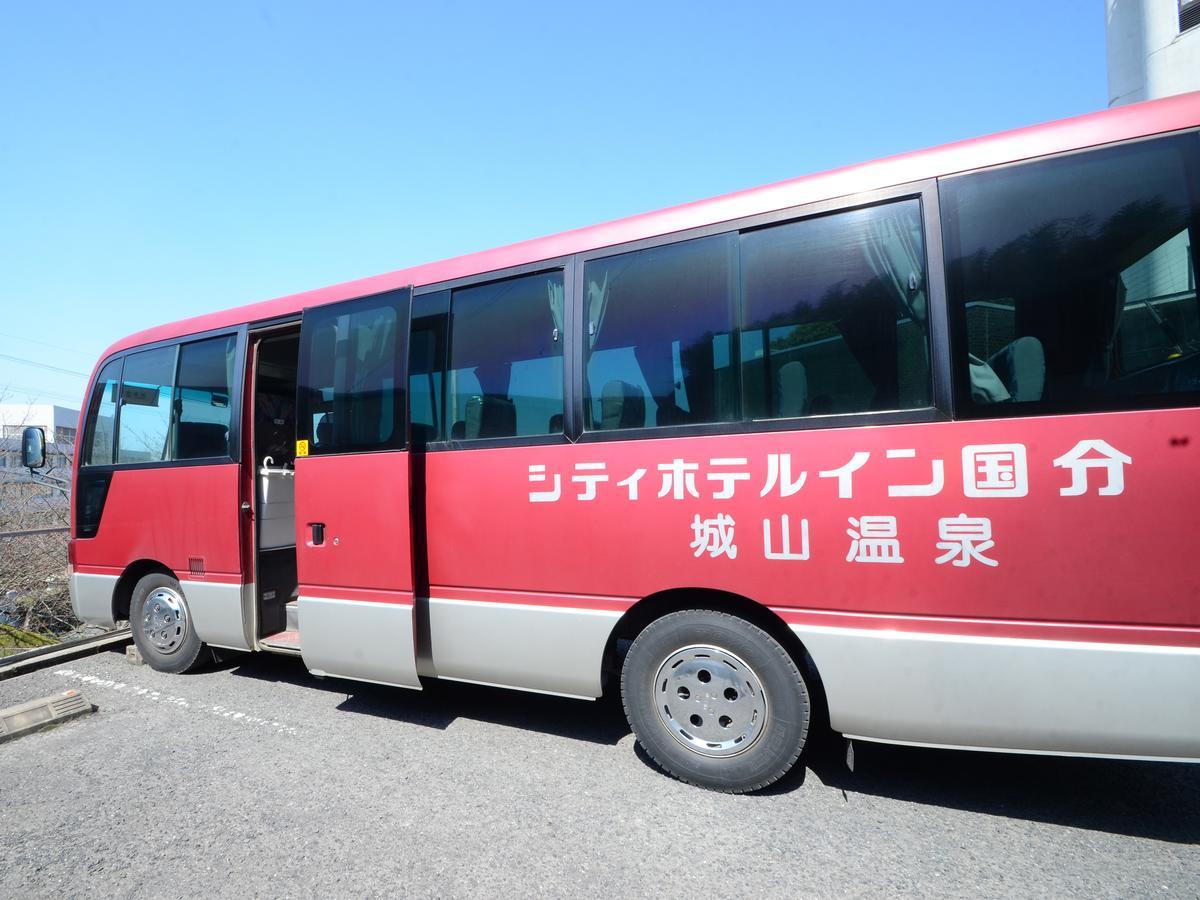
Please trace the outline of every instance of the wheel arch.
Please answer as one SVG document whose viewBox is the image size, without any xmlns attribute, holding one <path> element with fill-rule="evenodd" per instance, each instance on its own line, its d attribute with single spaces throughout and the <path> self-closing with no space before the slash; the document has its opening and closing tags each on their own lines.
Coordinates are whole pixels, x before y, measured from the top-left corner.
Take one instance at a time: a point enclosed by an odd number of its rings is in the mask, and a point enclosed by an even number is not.
<svg viewBox="0 0 1200 900">
<path fill-rule="evenodd" d="M 610 633 L 603 657 L 602 681 L 606 695 L 619 688 L 619 674 L 625 652 L 630 644 L 646 626 L 668 614 L 689 609 L 709 609 L 737 616 L 767 632 L 787 651 L 799 668 L 808 686 L 813 704 L 813 719 L 827 726 L 829 722 L 828 706 L 822 681 L 814 660 L 801 640 L 778 614 L 765 605 L 741 594 L 710 588 L 682 587 L 663 590 L 649 595 L 638 601 L 623 614 Z"/>
<path fill-rule="evenodd" d="M 114 621 L 128 620 L 133 591 L 138 582 L 146 575 L 157 572 L 173 578 L 178 578 L 174 571 L 159 561 L 151 559 L 139 559 L 128 565 L 118 580 L 114 588 L 112 604 Z"/>
</svg>

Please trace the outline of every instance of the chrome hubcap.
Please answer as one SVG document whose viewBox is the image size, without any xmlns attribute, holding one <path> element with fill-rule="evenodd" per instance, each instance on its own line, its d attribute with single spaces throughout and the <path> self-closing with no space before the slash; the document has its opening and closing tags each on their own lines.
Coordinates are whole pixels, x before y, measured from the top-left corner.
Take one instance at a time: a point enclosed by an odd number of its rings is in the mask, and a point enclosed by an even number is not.
<svg viewBox="0 0 1200 900">
<path fill-rule="evenodd" d="M 141 626 L 143 634 L 152 646 L 161 653 L 168 654 L 175 652 L 182 644 L 187 636 L 188 622 L 186 607 L 181 596 L 171 588 L 161 587 L 154 590 L 148 597 L 144 605 Z"/>
<path fill-rule="evenodd" d="M 689 749 L 704 756 L 719 758 L 732 756 L 747 750 L 763 733 L 769 716 L 767 698 L 760 679 L 742 659 L 723 649 L 711 646 L 697 645 L 684 648 L 672 654 L 660 666 L 653 687 L 653 699 L 661 721 L 675 739 Z"/>
</svg>

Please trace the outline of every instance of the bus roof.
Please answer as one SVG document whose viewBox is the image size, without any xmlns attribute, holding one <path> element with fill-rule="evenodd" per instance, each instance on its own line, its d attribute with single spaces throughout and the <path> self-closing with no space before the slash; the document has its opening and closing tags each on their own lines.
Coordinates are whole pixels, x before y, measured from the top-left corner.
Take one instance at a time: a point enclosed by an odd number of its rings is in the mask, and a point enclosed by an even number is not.
<svg viewBox="0 0 1200 900">
<path fill-rule="evenodd" d="M 1187 128 L 1200 125 L 1200 95 L 1198 91 L 902 154 L 875 161 L 853 165 L 591 226 L 216 312 L 144 330 L 115 342 L 102 357 L 134 346 L 237 325 L 295 315 L 305 308 L 413 285 L 420 286 L 551 259 L 768 212 L 1000 164 Z"/>
</svg>

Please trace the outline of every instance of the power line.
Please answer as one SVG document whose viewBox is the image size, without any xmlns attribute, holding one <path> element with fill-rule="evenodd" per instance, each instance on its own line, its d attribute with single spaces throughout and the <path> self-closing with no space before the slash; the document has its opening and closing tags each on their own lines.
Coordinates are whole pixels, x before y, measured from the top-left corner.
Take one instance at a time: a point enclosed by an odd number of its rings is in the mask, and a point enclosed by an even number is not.
<svg viewBox="0 0 1200 900">
<path fill-rule="evenodd" d="M 87 377 L 87 373 L 77 371 L 59 367 L 21 357 L 0 353 L 0 359 L 7 360 L 21 364 L 33 366 L 61 374 L 83 377 Z"/>
<path fill-rule="evenodd" d="M 35 344 L 52 349 L 75 354 L 91 358 L 95 356 L 96 354 L 43 341 L 23 336 L 0 332 L 0 336 L 21 342 Z"/>
<path fill-rule="evenodd" d="M 18 385 L 0 384 L 0 401 L 4 400 L 6 391 L 21 394 L 35 401 L 44 397 L 54 399 L 64 400 L 76 405 L 80 403 L 82 398 L 82 390 L 79 396 L 68 395 L 64 393 L 49 391 L 40 388 L 36 389 L 22 387 Z"/>
</svg>

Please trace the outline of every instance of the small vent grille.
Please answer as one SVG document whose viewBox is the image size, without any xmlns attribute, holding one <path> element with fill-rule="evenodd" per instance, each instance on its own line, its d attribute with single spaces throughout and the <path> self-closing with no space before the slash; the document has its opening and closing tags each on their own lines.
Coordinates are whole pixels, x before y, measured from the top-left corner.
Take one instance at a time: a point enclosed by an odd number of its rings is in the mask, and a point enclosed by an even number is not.
<svg viewBox="0 0 1200 900">
<path fill-rule="evenodd" d="M 1200 25 L 1200 0 L 1181 0 L 1179 7 L 1179 29 L 1181 33 L 1197 26 Z"/>
<path fill-rule="evenodd" d="M 192 576 L 203 576 L 205 573 L 205 563 L 203 558 L 195 557 L 189 557 L 189 571 Z"/>
<path fill-rule="evenodd" d="M 51 707 L 52 711 L 55 716 L 61 716 L 82 711 L 89 705 L 87 701 L 81 693 L 73 693 L 73 695 L 61 697 L 51 701 Z"/>
</svg>

